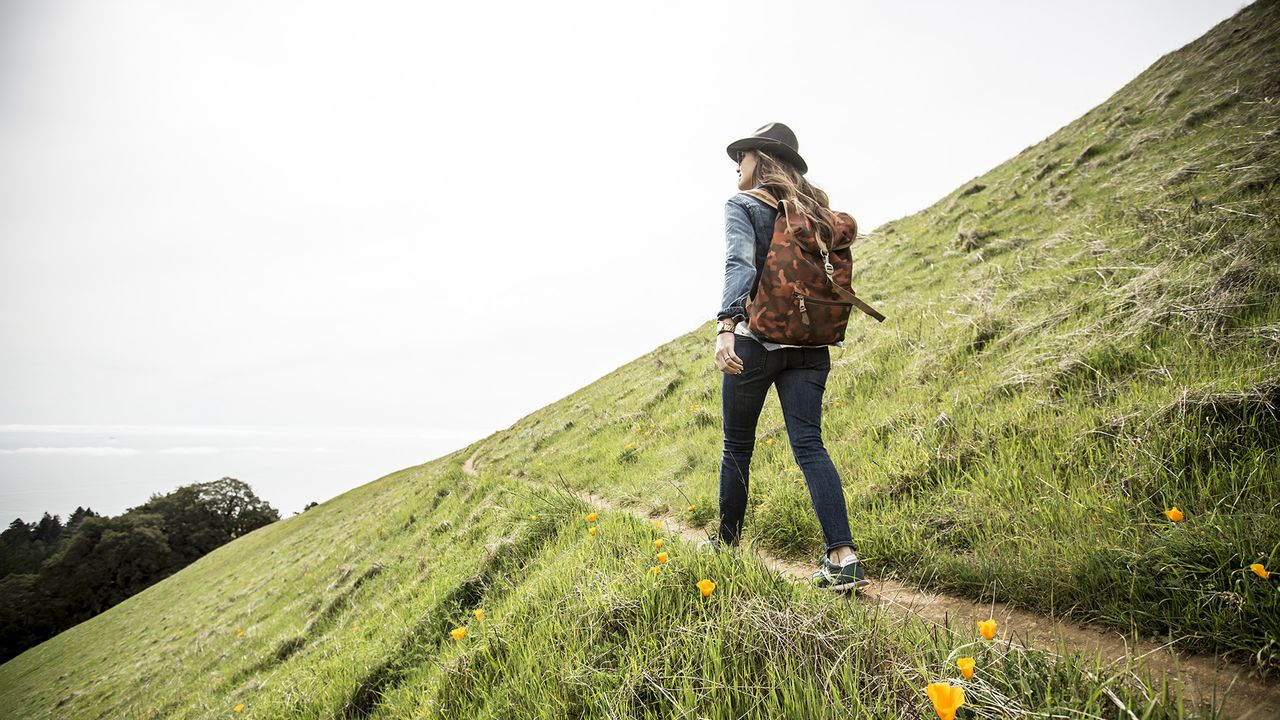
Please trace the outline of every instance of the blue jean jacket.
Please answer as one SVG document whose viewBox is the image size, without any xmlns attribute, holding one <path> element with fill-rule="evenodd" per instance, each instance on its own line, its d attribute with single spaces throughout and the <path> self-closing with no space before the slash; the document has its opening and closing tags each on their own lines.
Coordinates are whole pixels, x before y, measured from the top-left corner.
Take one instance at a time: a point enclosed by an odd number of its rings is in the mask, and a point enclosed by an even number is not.
<svg viewBox="0 0 1280 720">
<path fill-rule="evenodd" d="M 726 262 L 721 307 L 717 315 L 717 320 L 732 317 L 739 323 L 746 319 L 745 303 L 750 294 L 754 291 L 770 245 L 776 214 L 776 210 L 751 196 L 739 193 L 730 198 L 725 204 Z"/>
</svg>

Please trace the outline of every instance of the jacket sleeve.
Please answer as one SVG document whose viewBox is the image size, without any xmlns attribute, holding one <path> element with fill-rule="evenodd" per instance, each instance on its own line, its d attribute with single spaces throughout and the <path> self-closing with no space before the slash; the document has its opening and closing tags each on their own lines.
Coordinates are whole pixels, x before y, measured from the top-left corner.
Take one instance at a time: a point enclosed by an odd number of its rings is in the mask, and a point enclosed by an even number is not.
<svg viewBox="0 0 1280 720">
<path fill-rule="evenodd" d="M 729 200 L 725 207 L 726 261 L 721 306 L 716 320 L 733 317 L 738 321 L 746 319 L 745 302 L 755 278 L 755 242 L 753 226 L 745 208 Z"/>
</svg>

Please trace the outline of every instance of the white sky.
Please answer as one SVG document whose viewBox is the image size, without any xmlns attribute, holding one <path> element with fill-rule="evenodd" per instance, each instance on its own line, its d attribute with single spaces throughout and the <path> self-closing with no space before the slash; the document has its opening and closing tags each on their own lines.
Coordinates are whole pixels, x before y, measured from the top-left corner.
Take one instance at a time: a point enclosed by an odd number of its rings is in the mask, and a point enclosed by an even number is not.
<svg viewBox="0 0 1280 720">
<path fill-rule="evenodd" d="M 1163 55 L 1191 41 L 1245 4 L 1236 0 L 1107 2 L 665 2 L 493 3 L 120 0 L 0 0 L 0 424 L 474 428 L 479 438 L 715 317 L 723 278 L 723 205 L 737 185 L 724 145 L 773 120 L 794 128 L 814 181 L 867 229 L 921 208 L 1089 110 Z"/>
</svg>

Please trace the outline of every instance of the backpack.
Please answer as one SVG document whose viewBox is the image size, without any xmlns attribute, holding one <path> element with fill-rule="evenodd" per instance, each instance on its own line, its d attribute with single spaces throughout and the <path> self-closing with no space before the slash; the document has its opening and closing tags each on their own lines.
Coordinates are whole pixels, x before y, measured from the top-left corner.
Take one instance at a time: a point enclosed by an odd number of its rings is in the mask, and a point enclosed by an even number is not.
<svg viewBox="0 0 1280 720">
<path fill-rule="evenodd" d="M 773 342 L 798 345 L 828 345 L 843 340 L 852 307 L 856 307 L 882 323 L 886 317 L 860 299 L 852 289 L 852 260 L 850 247 L 857 234 L 856 220 L 847 213 L 818 209 L 828 214 L 836 231 L 835 237 L 826 241 L 815 236 L 814 225 L 792 202 L 775 200 L 767 191 L 757 189 L 744 192 L 778 210 L 768 253 L 760 273 L 757 286 L 745 304 L 749 328 L 757 337 Z"/>
</svg>

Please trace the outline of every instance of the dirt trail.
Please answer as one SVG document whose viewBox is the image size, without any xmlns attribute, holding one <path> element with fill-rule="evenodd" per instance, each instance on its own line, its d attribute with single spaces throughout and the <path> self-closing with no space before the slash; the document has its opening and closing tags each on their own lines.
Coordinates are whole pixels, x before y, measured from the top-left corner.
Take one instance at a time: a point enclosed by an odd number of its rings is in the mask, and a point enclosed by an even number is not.
<svg viewBox="0 0 1280 720">
<path fill-rule="evenodd" d="M 1280 717 L 1280 684 L 1250 677 L 1248 668 L 1210 656 L 1178 652 L 1167 646 L 1144 641 L 1134 642 L 1116 630 L 1054 618 L 1001 603 L 980 604 L 960 597 L 925 590 L 888 579 L 871 579 L 871 584 L 860 590 L 860 597 L 895 611 L 912 614 L 930 623 L 941 624 L 950 619 L 954 627 L 974 627 L 977 621 L 994 617 L 998 622 L 1000 640 L 1056 653 L 1059 641 L 1070 649 L 1088 655 L 1098 654 L 1118 667 L 1140 658 L 1155 678 L 1163 671 L 1185 699 L 1216 698 L 1222 704 L 1223 717 L 1238 720 L 1261 720 Z M 707 532 L 687 526 L 671 515 L 653 517 L 638 511 L 618 507 L 607 498 L 583 491 L 572 491 L 592 508 L 630 513 L 643 520 L 660 519 L 667 528 L 692 544 L 707 539 Z M 756 554 L 772 570 L 793 582 L 806 583 L 816 567 L 781 559 L 757 550 Z M 461 466 L 465 473 L 475 475 L 475 453 Z M 1228 687 L 1231 692 L 1222 703 L 1222 695 Z M 1005 633 L 1010 627 L 1016 631 L 1012 638 Z"/>
</svg>

